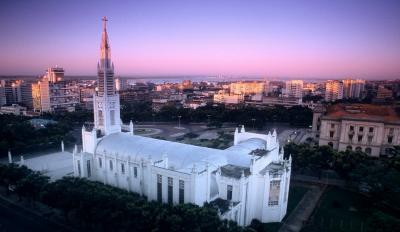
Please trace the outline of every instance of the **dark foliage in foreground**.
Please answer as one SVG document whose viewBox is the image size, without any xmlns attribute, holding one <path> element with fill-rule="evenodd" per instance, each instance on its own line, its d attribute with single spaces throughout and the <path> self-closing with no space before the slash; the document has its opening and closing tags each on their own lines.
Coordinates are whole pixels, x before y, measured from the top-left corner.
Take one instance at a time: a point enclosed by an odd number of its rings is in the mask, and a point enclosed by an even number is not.
<svg viewBox="0 0 400 232">
<path fill-rule="evenodd" d="M 0 184 L 6 187 L 10 186 L 14 186 L 16 191 L 20 196 L 33 200 L 39 201 L 62 212 L 68 222 L 82 230 L 111 231 L 208 231 L 238 231 L 255 231 L 250 228 L 243 228 L 239 226 L 234 222 L 220 219 L 216 209 L 207 204 L 203 208 L 192 204 L 169 205 L 156 202 L 148 202 L 145 198 L 133 193 L 97 182 L 89 181 L 85 179 L 71 177 L 67 177 L 50 183 L 48 178 L 37 172 L 31 170 L 23 166 L 14 165 L 0 165 Z"/>
</svg>

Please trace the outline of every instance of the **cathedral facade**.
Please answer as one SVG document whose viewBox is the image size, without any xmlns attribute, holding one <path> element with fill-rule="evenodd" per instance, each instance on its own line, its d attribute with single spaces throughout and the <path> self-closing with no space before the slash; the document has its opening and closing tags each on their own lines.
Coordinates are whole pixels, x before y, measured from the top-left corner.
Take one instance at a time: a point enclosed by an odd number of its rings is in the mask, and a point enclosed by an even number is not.
<svg viewBox="0 0 400 232">
<path fill-rule="evenodd" d="M 234 136 L 234 145 L 225 150 L 213 149 L 134 135 L 133 124 L 123 125 L 120 118 L 120 109 L 119 96 L 115 90 L 114 75 L 114 67 L 111 61 L 110 49 L 106 27 L 107 19 L 103 18 L 103 30 L 101 46 L 101 57 L 98 66 L 98 86 L 94 98 L 94 124 L 93 128 L 82 127 L 83 150 L 79 152 L 74 148 L 73 157 L 74 175 L 93 180 L 141 194 L 151 200 L 172 204 L 192 203 L 201 206 L 207 202 L 219 208 L 219 214 L 221 218 L 235 221 L 240 225 L 248 225 L 254 218 L 264 222 L 280 222 L 286 214 L 291 170 L 291 158 L 284 159 L 283 150 L 279 145 L 277 133 L 259 134 L 246 132 L 244 127 L 236 130 Z"/>
</svg>

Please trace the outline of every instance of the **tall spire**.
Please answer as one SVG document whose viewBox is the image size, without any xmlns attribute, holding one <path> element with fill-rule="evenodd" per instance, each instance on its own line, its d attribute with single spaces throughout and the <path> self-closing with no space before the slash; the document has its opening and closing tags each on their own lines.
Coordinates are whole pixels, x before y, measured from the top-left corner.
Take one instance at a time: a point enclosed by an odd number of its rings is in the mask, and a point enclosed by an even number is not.
<svg viewBox="0 0 400 232">
<path fill-rule="evenodd" d="M 109 43 L 108 38 L 107 30 L 106 26 L 108 19 L 105 17 L 102 18 L 103 24 L 103 28 L 101 46 L 101 58 L 102 62 L 104 59 L 107 66 L 110 62 L 111 56 Z"/>
</svg>

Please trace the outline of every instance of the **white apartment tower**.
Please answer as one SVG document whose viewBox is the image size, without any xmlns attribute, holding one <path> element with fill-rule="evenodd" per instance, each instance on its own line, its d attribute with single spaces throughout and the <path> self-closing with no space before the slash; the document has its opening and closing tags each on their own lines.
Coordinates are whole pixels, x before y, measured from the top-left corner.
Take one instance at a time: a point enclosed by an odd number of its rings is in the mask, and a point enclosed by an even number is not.
<svg viewBox="0 0 400 232">
<path fill-rule="evenodd" d="M 98 74 L 98 87 L 95 93 L 94 98 L 94 118 L 95 128 L 101 131 L 102 135 L 107 135 L 112 133 L 121 131 L 120 106 L 119 94 L 115 91 L 114 70 L 114 66 L 111 60 L 111 51 L 108 39 L 107 29 L 106 26 L 107 20 L 104 16 L 103 21 L 103 28 L 101 44 L 100 49 L 100 61 L 97 66 Z"/>
<path fill-rule="evenodd" d="M 365 80 L 357 79 L 346 79 L 344 80 L 343 81 L 343 98 L 361 98 L 365 88 Z"/>
<path fill-rule="evenodd" d="M 303 81 L 301 80 L 289 80 L 291 81 L 286 81 L 285 90 L 285 94 L 283 94 L 287 97 L 302 98 L 303 86 Z"/>
<path fill-rule="evenodd" d="M 334 80 L 328 80 L 325 85 L 325 101 L 333 101 L 338 100 L 343 98 L 343 83 L 342 81 Z"/>
</svg>

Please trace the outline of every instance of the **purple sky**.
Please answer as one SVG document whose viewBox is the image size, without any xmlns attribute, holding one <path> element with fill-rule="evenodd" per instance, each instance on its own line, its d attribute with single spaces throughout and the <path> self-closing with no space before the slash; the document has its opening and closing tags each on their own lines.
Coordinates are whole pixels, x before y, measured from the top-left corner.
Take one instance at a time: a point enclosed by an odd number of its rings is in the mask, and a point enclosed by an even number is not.
<svg viewBox="0 0 400 232">
<path fill-rule="evenodd" d="M 28 1 L 0 0 L 0 75 L 36 75 L 43 74 L 46 67 L 57 65 L 64 67 L 67 75 L 95 75 L 101 36 L 101 17 L 105 15 L 109 18 L 108 29 L 116 74 L 125 76 L 184 75 L 226 75 L 304 78 L 341 78 L 346 77 L 369 78 L 400 78 L 400 0 L 351 0 L 317 1 L 309 0 L 277 1 L 231 0 L 195 1 L 189 0 L 175 1 L 171 0 L 155 1 L 151 0 L 133 1 L 61 1 L 52 0 Z"/>
</svg>

